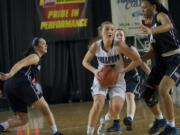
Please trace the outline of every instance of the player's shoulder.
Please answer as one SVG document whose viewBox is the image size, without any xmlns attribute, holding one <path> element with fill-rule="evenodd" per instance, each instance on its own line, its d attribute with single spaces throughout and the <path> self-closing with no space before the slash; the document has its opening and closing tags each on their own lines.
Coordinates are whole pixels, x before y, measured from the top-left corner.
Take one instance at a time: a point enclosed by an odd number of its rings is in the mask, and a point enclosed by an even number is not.
<svg viewBox="0 0 180 135">
<path fill-rule="evenodd" d="M 90 45 L 89 50 L 91 53 L 95 53 L 99 51 L 100 49 L 100 45 L 101 43 L 100 42 L 102 41 L 98 40 L 96 41 L 95 41 Z"/>
</svg>

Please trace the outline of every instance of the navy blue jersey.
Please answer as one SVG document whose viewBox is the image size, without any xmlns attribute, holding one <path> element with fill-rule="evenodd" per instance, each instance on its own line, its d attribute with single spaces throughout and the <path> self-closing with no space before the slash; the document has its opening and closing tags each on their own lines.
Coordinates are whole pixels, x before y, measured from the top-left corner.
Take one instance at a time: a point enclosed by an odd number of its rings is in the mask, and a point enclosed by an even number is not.
<svg viewBox="0 0 180 135">
<path fill-rule="evenodd" d="M 20 70 L 11 78 L 5 81 L 4 89 L 7 97 L 12 108 L 14 112 L 23 112 L 27 113 L 27 106 L 31 105 L 40 98 L 42 97 L 42 91 L 39 90 L 36 86 L 37 81 L 40 69 L 40 65 L 38 64 L 36 65 L 32 65 L 24 67 Z M 20 60 L 32 54 L 36 54 L 38 55 L 34 48 L 30 48 L 19 60 Z"/>
<path fill-rule="evenodd" d="M 15 74 L 14 78 L 18 78 L 21 79 L 19 78 L 23 79 L 27 79 L 29 81 L 37 81 L 39 77 L 40 67 L 39 63 L 36 65 L 31 65 L 23 68 Z M 20 60 L 26 57 L 31 54 L 37 54 L 34 49 L 35 48 L 30 48 L 22 57 L 21 56 L 19 60 Z"/>
<path fill-rule="evenodd" d="M 167 32 L 155 34 L 151 35 L 150 40 L 156 42 L 152 44 L 152 46 L 156 54 L 156 55 L 160 55 L 167 52 L 178 49 L 179 47 L 180 49 L 180 43 L 179 43 L 177 31 L 176 30 L 174 25 L 173 28 L 173 29 Z M 153 17 L 152 24 L 152 28 L 155 27 L 157 27 L 161 25 L 161 24 L 162 23 L 158 22 L 157 17 L 158 14 L 157 14 Z"/>
</svg>

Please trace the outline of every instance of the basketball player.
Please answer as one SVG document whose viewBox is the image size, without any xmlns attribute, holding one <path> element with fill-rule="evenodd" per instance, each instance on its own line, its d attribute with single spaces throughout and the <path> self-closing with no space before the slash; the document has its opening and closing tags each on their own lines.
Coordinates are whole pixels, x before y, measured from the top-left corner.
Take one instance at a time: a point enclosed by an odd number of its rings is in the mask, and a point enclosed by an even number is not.
<svg viewBox="0 0 180 135">
<path fill-rule="evenodd" d="M 127 112 L 127 117 L 125 117 L 123 121 L 126 126 L 128 126 L 125 128 L 129 131 L 132 130 L 132 123 L 133 121 L 136 108 L 135 97 L 135 93 L 139 94 L 141 80 L 140 82 L 140 76 L 136 67 L 135 69 L 134 69 L 130 71 L 125 74 L 126 88 L 126 94 Z M 114 120 L 113 123 L 112 127 L 111 127 L 106 131 L 109 132 L 122 131 L 122 129 L 120 127 L 120 122 L 119 117 L 118 115 L 118 119 Z M 117 29 L 115 34 L 115 38 L 119 39 L 120 40 L 124 40 L 125 42 L 125 35 L 123 30 L 121 29 Z M 141 66 L 140 66 L 143 71 L 144 71 L 146 75 L 149 75 L 150 71 L 150 68 L 143 62 Z M 124 57 L 125 66 L 126 65 L 129 63 L 128 58 Z M 139 56 L 140 56 L 136 48 L 132 46 L 130 48 L 134 50 L 137 54 Z"/>
<path fill-rule="evenodd" d="M 124 73 L 125 73 L 131 70 L 137 66 L 140 65 L 141 61 L 140 57 L 126 45 L 124 41 L 120 41 L 114 40 L 114 37 L 115 29 L 112 23 L 107 21 L 101 24 L 101 34 L 102 39 L 97 41 L 93 43 L 87 52 L 83 60 L 83 66 L 94 74 L 94 79 L 92 87 L 93 105 L 89 113 L 88 121 L 87 134 L 88 135 L 92 135 L 94 134 L 94 130 L 99 116 L 103 108 L 105 101 L 106 95 L 108 91 L 111 99 L 112 107 L 112 112 L 108 112 L 104 119 L 101 120 L 101 126 L 98 130 L 99 135 L 104 133 L 104 125 L 105 121 L 109 120 L 116 117 L 117 115 L 121 110 L 124 102 L 126 85 L 125 86 Z M 115 67 L 120 73 L 119 78 L 117 82 L 117 84 L 110 88 L 104 87 L 99 83 L 98 79 L 100 79 L 97 74 L 101 71 L 101 68 L 105 65 L 111 65 Z M 124 68 L 124 66 L 123 59 L 121 54 L 123 54 L 131 59 L 132 61 L 128 66 Z M 91 64 L 92 59 L 96 56 L 97 57 L 98 63 L 98 68 L 93 67 Z"/>
<path fill-rule="evenodd" d="M 147 26 L 142 25 L 142 30 L 145 34 L 149 34 L 150 36 L 151 43 L 154 54 L 155 63 L 149 76 L 147 81 L 146 90 L 143 95 L 145 101 L 153 113 L 156 118 L 152 126 L 149 130 L 149 134 L 153 134 L 159 131 L 160 127 L 165 126 L 165 129 L 159 135 L 178 135 L 178 130 L 175 126 L 175 120 L 173 104 L 172 99 L 169 93 L 172 88 L 177 84 L 180 77 L 180 44 L 177 38 L 177 33 L 171 18 L 167 10 L 160 3 L 155 0 L 143 0 L 141 6 L 143 14 L 146 17 L 153 16 L 152 23 L 152 28 L 145 27 Z M 157 95 L 157 86 L 164 109 L 164 114 L 167 120 L 167 124 L 165 120 L 164 120 L 158 103 L 159 99 Z"/>
<path fill-rule="evenodd" d="M 57 129 L 54 117 L 47 103 L 42 95 L 42 94 L 35 86 L 38 76 L 37 76 L 40 69 L 40 67 L 39 63 L 42 56 L 46 53 L 47 53 L 47 46 L 46 41 L 42 38 L 34 38 L 33 43 L 32 41 L 32 46 L 20 59 L 10 70 L 8 73 L 0 73 L 0 80 L 5 80 L 4 90 L 12 108 L 13 112 L 15 113 L 15 117 L 12 118 L 2 123 L 0 123 L 0 133 L 9 129 L 10 128 L 16 127 L 24 125 L 28 122 L 27 107 L 27 106 L 31 105 L 35 108 L 41 111 L 44 117 L 47 121 L 50 127 L 50 129 L 52 133 L 52 135 L 62 135 Z"/>
</svg>

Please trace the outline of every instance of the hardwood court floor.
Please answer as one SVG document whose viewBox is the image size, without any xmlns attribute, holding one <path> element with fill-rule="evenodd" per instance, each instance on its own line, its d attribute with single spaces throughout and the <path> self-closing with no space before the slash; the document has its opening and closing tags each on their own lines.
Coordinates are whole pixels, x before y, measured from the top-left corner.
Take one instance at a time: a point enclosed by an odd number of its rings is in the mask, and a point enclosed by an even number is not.
<svg viewBox="0 0 180 135">
<path fill-rule="evenodd" d="M 55 117 L 58 127 L 60 127 L 64 135 L 86 135 L 87 118 L 92 102 L 87 102 L 85 103 L 72 103 L 66 104 L 50 105 L 50 107 L 54 113 Z M 41 114 L 37 111 L 33 109 L 29 109 L 29 122 L 26 126 L 19 128 L 12 129 L 8 132 L 6 133 L 2 133 L 2 135 L 50 135 L 49 129 Z M 121 124 L 123 128 L 123 132 L 120 134 L 121 133 L 117 133 L 105 134 L 108 135 L 148 135 L 147 132 L 148 127 L 151 122 L 152 124 L 153 117 L 151 113 L 145 105 L 141 101 L 137 102 L 137 109 L 134 122 L 133 127 L 134 130 L 130 132 L 125 131 L 125 128 L 121 121 Z M 179 129 L 180 129 L 180 107 L 175 106 L 176 124 Z M 0 121 L 6 120 L 8 118 L 14 114 L 10 111 L 5 111 L 7 112 L 0 112 Z M 102 114 L 103 114 L 107 111 L 108 104 L 106 103 L 104 110 Z M 121 117 L 122 119 L 125 115 L 125 108 L 124 107 Z M 108 124 L 111 125 L 111 123 Z"/>
</svg>

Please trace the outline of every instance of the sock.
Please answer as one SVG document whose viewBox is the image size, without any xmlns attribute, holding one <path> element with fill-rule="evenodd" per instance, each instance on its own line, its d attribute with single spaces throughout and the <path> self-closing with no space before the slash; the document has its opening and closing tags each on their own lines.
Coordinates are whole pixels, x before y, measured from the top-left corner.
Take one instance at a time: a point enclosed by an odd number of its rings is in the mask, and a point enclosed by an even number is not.
<svg viewBox="0 0 180 135">
<path fill-rule="evenodd" d="M 116 118 L 118 121 L 120 119 L 120 115 L 118 114 Z"/>
<path fill-rule="evenodd" d="M 108 114 L 106 114 L 105 117 L 105 121 L 106 121 L 110 120 L 110 118 Z"/>
<path fill-rule="evenodd" d="M 129 114 L 126 116 L 131 118 L 132 121 L 134 119 L 134 115 L 130 114 Z"/>
<path fill-rule="evenodd" d="M 87 130 L 87 135 L 93 135 L 94 133 L 94 127 L 89 127 L 88 125 Z"/>
<path fill-rule="evenodd" d="M 8 122 L 4 122 L 0 124 L 2 127 L 3 125 L 4 130 L 7 130 L 9 127 L 9 123 Z"/>
<path fill-rule="evenodd" d="M 159 116 L 156 116 L 156 119 L 161 120 L 159 119 L 163 119 L 163 117 L 162 112 Z"/>
<path fill-rule="evenodd" d="M 167 122 L 167 126 L 168 125 L 172 127 L 175 127 L 175 121 L 173 120 L 168 120 Z"/>
<path fill-rule="evenodd" d="M 58 131 L 56 126 L 51 126 L 50 129 L 53 134 L 54 134 Z"/>
</svg>

